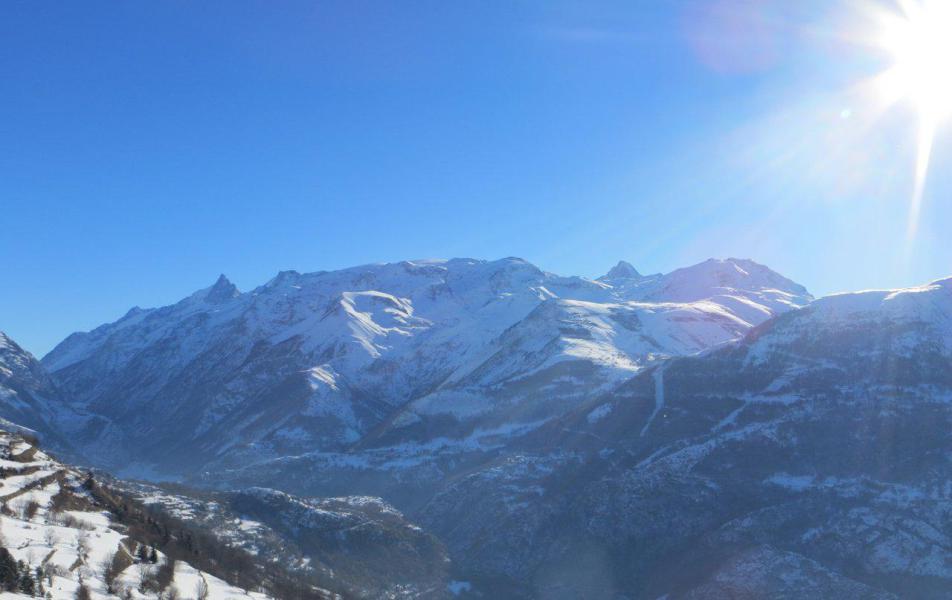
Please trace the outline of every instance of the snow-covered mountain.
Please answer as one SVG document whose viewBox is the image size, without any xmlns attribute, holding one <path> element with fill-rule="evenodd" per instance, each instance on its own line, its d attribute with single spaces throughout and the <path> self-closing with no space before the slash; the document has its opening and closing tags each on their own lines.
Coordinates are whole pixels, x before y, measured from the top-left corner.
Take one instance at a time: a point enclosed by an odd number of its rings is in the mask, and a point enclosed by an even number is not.
<svg viewBox="0 0 952 600">
<path fill-rule="evenodd" d="M 952 434 L 952 278 L 909 289 L 859 292 L 812 299 L 800 286 L 749 260 L 710 261 L 666 274 L 643 276 L 623 262 L 596 280 L 558 277 L 516 259 L 492 262 L 456 260 L 374 265 L 330 273 L 284 273 L 252 292 L 240 293 L 224 279 L 171 307 L 132 311 L 120 321 L 68 339 L 42 361 L 52 372 L 48 379 L 82 423 L 107 422 L 98 438 L 70 428 L 70 437 L 102 464 L 122 467 L 104 448 L 123 448 L 126 456 L 221 490 L 197 512 L 228 515 L 221 522 L 254 523 L 265 539 L 286 540 L 296 561 L 312 560 L 334 571 L 336 524 L 357 524 L 365 533 L 351 549 L 414 548 L 398 571 L 416 573 L 410 589 L 429 589 L 434 597 L 567 598 L 589 597 L 666 598 L 798 597 L 945 598 L 952 583 Z M 367 501 L 386 515 L 401 513 L 424 527 L 425 535 L 400 517 L 391 524 L 364 511 L 366 494 L 382 495 L 394 505 Z M 439 556 L 445 543 L 454 568 L 428 572 L 420 557 Z M 373 590 L 391 590 L 395 574 L 366 580 Z M 157 494 L 157 503 L 181 503 L 171 494 Z M 312 539 L 322 540 L 307 557 L 303 547 Z M 340 496 L 329 501 L 301 497 L 316 494 Z M 238 525 L 228 534 L 246 540 Z"/>
<path fill-rule="evenodd" d="M 8 431 L 19 431 L 43 438 L 45 444 L 63 454 L 76 457 L 76 449 L 66 441 L 61 425 L 70 422 L 75 424 L 86 420 L 63 401 L 59 390 L 40 362 L 5 334 L 0 331 L 0 427 Z"/>
<path fill-rule="evenodd" d="M 450 480 L 419 510 L 423 523 L 443 539 L 458 562 L 472 566 L 483 590 L 518 590 L 516 597 L 575 597 L 700 598 L 776 597 L 947 598 L 952 585 L 952 369 L 952 278 L 914 288 L 833 295 L 763 323 L 738 341 L 695 356 L 674 358 L 652 366 L 622 385 L 536 430 L 521 447 Z"/>
<path fill-rule="evenodd" d="M 663 357 L 695 353 L 735 339 L 772 316 L 806 304 L 812 299 L 804 288 L 749 260 L 712 260 L 665 275 L 643 277 L 623 262 L 597 280 L 554 275 L 516 258 L 491 261 L 464 259 L 402 262 L 307 274 L 284 272 L 250 292 L 241 293 L 225 278 L 170 307 L 130 310 L 121 320 L 69 337 L 42 360 L 73 408 L 109 422 L 97 432 L 71 431 L 92 461 L 118 469 L 132 455 L 143 467 L 187 474 L 208 465 L 248 465 L 311 452 L 342 452 L 353 446 L 376 447 L 429 442 L 440 435 L 459 439 L 487 429 L 524 430 L 570 410 L 584 397 L 609 388 Z"/>
</svg>

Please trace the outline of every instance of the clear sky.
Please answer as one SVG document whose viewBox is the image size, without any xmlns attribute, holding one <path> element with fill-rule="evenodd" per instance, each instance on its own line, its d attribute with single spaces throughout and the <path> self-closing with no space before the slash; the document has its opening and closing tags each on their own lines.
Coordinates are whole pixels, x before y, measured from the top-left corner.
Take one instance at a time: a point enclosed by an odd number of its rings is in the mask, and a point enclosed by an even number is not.
<svg viewBox="0 0 952 600">
<path fill-rule="evenodd" d="M 225 273 L 243 290 L 263 283 L 281 269 L 311 271 L 371 262 L 431 257 L 522 257 L 556 273 L 598 276 L 622 258 L 646 272 L 666 271 L 711 257 L 751 257 L 804 284 L 816 294 L 863 288 L 911 285 L 952 274 L 952 145 L 941 130 L 936 140 L 915 233 L 909 233 L 909 207 L 914 188 L 917 118 L 911 106 L 880 107 L 859 84 L 879 71 L 888 57 L 855 39 L 868 25 L 863 1 L 734 1 L 334 2 L 41 2 L 9 0 L 0 6 L 0 328 L 40 356 L 69 333 L 116 319 L 133 305 L 156 306 L 174 302 Z"/>
</svg>

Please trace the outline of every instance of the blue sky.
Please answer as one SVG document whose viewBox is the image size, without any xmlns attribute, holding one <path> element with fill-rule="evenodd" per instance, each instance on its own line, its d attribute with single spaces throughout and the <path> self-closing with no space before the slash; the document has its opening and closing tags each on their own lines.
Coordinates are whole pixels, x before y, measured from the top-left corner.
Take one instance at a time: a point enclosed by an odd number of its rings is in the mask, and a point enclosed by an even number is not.
<svg viewBox="0 0 952 600">
<path fill-rule="evenodd" d="M 523 257 L 554 273 L 597 276 L 623 258 L 645 272 L 666 271 L 714 256 L 751 257 L 806 285 L 815 294 L 862 288 L 911 285 L 952 274 L 952 244 L 941 227 L 951 222 L 952 148 L 944 135 L 938 136 L 916 236 L 906 234 L 915 152 L 915 114 L 900 105 L 875 114 L 854 85 L 881 67 L 882 55 L 845 39 L 844 31 L 863 27 L 852 2 L 719 1 L 521 2 L 237 2 L 4 3 L 0 8 L 0 240 L 0 328 L 40 356 L 69 333 L 115 319 L 130 307 L 168 304 L 211 282 L 223 271 L 244 290 L 262 283 L 280 269 L 311 271 L 364 263 L 428 257 Z"/>
</svg>

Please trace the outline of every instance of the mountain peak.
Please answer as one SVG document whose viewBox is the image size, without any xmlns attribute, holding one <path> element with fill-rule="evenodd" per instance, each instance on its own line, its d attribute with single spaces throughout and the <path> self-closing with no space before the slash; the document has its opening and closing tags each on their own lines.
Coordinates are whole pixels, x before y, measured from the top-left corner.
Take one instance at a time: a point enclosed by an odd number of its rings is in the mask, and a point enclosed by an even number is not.
<svg viewBox="0 0 952 600">
<path fill-rule="evenodd" d="M 297 282 L 302 276 L 302 274 L 295 270 L 281 270 L 275 276 L 264 285 L 268 288 L 273 288 L 289 284 L 289 282 Z"/>
<path fill-rule="evenodd" d="M 146 311 L 137 305 L 129 309 L 125 314 L 120 320 L 128 319 Z"/>
<path fill-rule="evenodd" d="M 803 286 L 783 276 L 766 266 L 749 259 L 728 258 L 724 259 L 712 258 L 700 263 L 673 271 L 663 276 L 653 288 L 645 295 L 645 299 L 655 301 L 661 300 L 683 302 L 692 302 L 720 294 L 733 294 L 739 292 L 751 292 L 780 291 L 784 297 L 796 299 L 794 305 L 799 306 L 809 303 L 813 298 Z"/>
<path fill-rule="evenodd" d="M 642 277 L 641 275 L 634 266 L 627 262 L 622 260 L 617 263 L 613 268 L 609 270 L 607 274 L 599 278 L 599 280 L 630 279 L 638 279 Z"/>
<path fill-rule="evenodd" d="M 215 304 L 224 302 L 239 295 L 239 291 L 235 285 L 223 274 L 221 274 L 214 285 L 210 288 L 204 299 L 207 302 Z"/>
<path fill-rule="evenodd" d="M 17 355 L 24 355 L 28 353 L 11 338 L 7 334 L 0 330 L 0 355 L 7 353 L 12 356 Z M 0 359 L 0 367 L 2 367 L 2 359 Z"/>
</svg>

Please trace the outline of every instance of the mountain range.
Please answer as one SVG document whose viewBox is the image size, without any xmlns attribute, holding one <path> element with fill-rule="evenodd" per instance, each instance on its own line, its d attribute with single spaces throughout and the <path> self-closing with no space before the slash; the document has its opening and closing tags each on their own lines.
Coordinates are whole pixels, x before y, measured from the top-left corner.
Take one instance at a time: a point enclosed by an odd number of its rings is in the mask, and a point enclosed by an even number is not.
<svg viewBox="0 0 952 600">
<path fill-rule="evenodd" d="M 216 283 L 169 307 L 130 310 L 120 321 L 68 337 L 41 360 L 71 410 L 86 417 L 65 416 L 59 422 L 94 463 L 113 468 L 133 457 L 141 469 L 176 476 L 206 469 L 256 464 L 311 452 L 347 452 L 353 447 L 431 442 L 435 434 L 459 440 L 530 428 L 567 410 L 595 389 L 607 389 L 658 359 L 697 352 L 735 338 L 775 314 L 806 304 L 811 298 L 802 287 L 749 260 L 711 261 L 662 276 L 643 277 L 623 263 L 598 281 L 549 274 L 520 259 L 485 261 L 461 259 L 362 266 L 341 271 L 306 274 L 285 271 L 256 289 L 241 294 L 223 275 Z"/>
<path fill-rule="evenodd" d="M 596 280 L 550 274 L 520 259 L 410 261 L 315 273 L 283 272 L 258 288 L 242 293 L 224 277 L 170 307 L 131 310 L 116 322 L 68 337 L 39 362 L 0 336 L 0 417 L 34 431 L 60 455 L 128 477 L 175 481 L 236 499 L 236 514 L 271 512 L 288 518 L 267 525 L 277 538 L 293 539 L 301 556 L 321 557 L 322 546 L 290 524 L 317 506 L 346 506 L 329 498 L 382 497 L 432 536 L 412 557 L 445 555 L 446 568 L 437 573 L 413 567 L 423 584 L 388 588 L 377 579 L 371 584 L 400 598 L 456 595 L 541 598 L 943 597 L 952 584 L 952 494 L 949 444 L 952 416 L 952 279 L 908 289 L 841 294 L 815 299 L 800 285 L 749 259 L 711 260 L 666 274 L 644 276 L 624 261 Z"/>
</svg>

